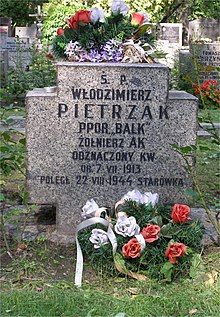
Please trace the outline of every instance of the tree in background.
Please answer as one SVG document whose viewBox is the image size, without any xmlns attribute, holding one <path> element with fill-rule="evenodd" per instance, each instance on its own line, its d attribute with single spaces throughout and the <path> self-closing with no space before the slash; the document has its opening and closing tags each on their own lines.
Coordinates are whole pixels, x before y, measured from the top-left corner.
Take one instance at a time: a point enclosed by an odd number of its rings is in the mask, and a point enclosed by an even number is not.
<svg viewBox="0 0 220 317">
<path fill-rule="evenodd" d="M 29 17 L 29 14 L 31 14 L 35 12 L 37 7 L 37 5 L 42 5 L 43 3 L 49 1 L 47 0 L 31 0 L 33 1 L 27 0 L 2 0 L 4 1 L 0 1 L 0 16 L 3 17 L 8 17 L 12 18 L 12 22 L 15 27 L 15 25 L 20 26 L 24 26 L 32 24 L 34 22 L 34 18 Z"/>
</svg>

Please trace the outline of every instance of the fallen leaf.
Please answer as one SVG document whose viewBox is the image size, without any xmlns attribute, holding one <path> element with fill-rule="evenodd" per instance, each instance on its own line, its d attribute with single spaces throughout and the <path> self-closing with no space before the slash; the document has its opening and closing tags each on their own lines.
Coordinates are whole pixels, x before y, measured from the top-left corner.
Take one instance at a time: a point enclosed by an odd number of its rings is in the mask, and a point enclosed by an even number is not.
<svg viewBox="0 0 220 317">
<path fill-rule="evenodd" d="M 134 288 L 130 287 L 129 289 L 128 287 L 128 292 L 132 294 L 133 295 L 137 295 L 139 293 L 139 289 L 138 288 Z"/>
<path fill-rule="evenodd" d="M 189 312 L 189 315 L 191 315 L 195 314 L 198 310 L 196 308 L 192 308 Z"/>
<path fill-rule="evenodd" d="M 23 243 L 19 243 L 17 246 L 16 252 L 19 252 L 17 253 L 25 251 L 27 249 L 27 245 Z"/>
<path fill-rule="evenodd" d="M 206 274 L 205 277 L 205 285 L 208 286 L 212 286 L 216 283 L 218 276 L 219 273 L 217 271 L 213 270 L 211 272 Z"/>
<path fill-rule="evenodd" d="M 36 291 L 38 292 L 42 292 L 43 288 L 41 287 L 36 287 Z"/>
</svg>

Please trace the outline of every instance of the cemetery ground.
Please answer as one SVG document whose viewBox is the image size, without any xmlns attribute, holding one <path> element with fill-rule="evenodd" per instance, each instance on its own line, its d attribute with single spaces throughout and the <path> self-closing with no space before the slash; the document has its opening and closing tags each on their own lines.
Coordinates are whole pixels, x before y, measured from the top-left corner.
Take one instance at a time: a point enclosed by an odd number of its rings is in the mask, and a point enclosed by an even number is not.
<svg viewBox="0 0 220 317">
<path fill-rule="evenodd" d="M 97 274 L 89 265 L 85 263 L 84 281 L 81 289 L 75 287 L 73 282 L 74 278 L 74 268 L 76 256 L 74 245 L 65 246 L 52 243 L 47 240 L 47 236 L 55 227 L 55 217 L 53 208 L 43 208 L 39 213 L 39 208 L 34 206 L 26 213 L 27 209 L 22 204 L 22 195 L 25 200 L 23 188 L 24 176 L 15 170 L 11 175 L 3 178 L 5 190 L 3 194 L 6 198 L 6 204 L 1 206 L 4 210 L 4 227 L 2 232 L 7 233 L 8 251 L 2 236 L 1 243 L 1 271 L 2 305 L 1 312 L 2 316 L 117 316 L 156 316 L 218 316 L 219 309 L 220 286 L 218 277 L 220 264 L 219 247 L 211 242 L 203 248 L 203 262 L 199 263 L 192 278 L 187 278 L 171 283 L 148 280 L 144 282 L 136 281 L 120 276 L 114 278 L 104 275 L 101 271 Z M 197 152 L 197 168 L 198 178 L 207 201 L 211 205 L 219 193 L 217 176 L 218 172 L 218 160 L 214 157 L 218 150 L 215 146 L 210 144 L 210 138 L 200 138 L 198 142 L 208 149 L 204 152 Z M 10 109 L 8 115 L 22 115 L 22 109 Z M 192 206 L 199 206 L 194 200 Z M 212 115 L 217 118 L 215 111 L 212 111 Z"/>
</svg>

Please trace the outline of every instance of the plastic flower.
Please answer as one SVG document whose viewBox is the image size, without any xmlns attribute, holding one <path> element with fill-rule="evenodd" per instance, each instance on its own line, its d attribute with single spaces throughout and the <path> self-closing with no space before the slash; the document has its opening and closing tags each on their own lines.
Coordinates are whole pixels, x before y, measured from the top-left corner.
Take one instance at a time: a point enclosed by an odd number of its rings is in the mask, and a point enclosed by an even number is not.
<svg viewBox="0 0 220 317">
<path fill-rule="evenodd" d="M 149 19 L 147 15 L 148 14 L 138 12 L 134 12 L 133 14 L 132 12 L 131 19 L 131 24 L 134 25 L 142 25 L 144 23 L 149 21 Z"/>
<path fill-rule="evenodd" d="M 140 230 L 140 228 L 136 222 L 136 220 L 133 216 L 129 217 L 125 216 L 127 215 L 123 215 L 119 217 L 118 217 L 117 221 L 115 225 L 115 231 L 116 233 L 125 237 L 130 237 L 139 234 Z"/>
<path fill-rule="evenodd" d="M 131 191 L 130 191 L 121 198 L 121 200 L 116 203 L 115 208 L 117 208 L 117 206 L 124 203 L 126 199 L 127 200 L 131 200 L 141 204 L 145 204 L 147 205 L 151 203 L 153 207 L 155 206 L 159 199 L 159 195 L 156 193 L 154 194 L 150 192 L 147 192 L 143 194 L 141 194 L 141 192 L 136 189 L 135 189 Z"/>
<path fill-rule="evenodd" d="M 91 12 L 88 10 L 80 10 L 76 12 L 75 15 L 74 15 L 68 19 L 67 20 L 68 26 L 73 29 L 78 29 L 80 24 L 81 25 L 87 24 L 91 22 Z"/>
<path fill-rule="evenodd" d="M 171 216 L 173 222 L 178 223 L 184 223 L 191 219 L 189 216 L 190 211 L 190 207 L 186 205 L 179 204 L 175 204 L 172 209 Z"/>
<path fill-rule="evenodd" d="M 144 238 L 145 241 L 149 243 L 151 243 L 159 239 L 159 237 L 160 227 L 157 225 L 149 224 L 144 228 L 142 229 L 141 234 Z"/>
<path fill-rule="evenodd" d="M 141 253 L 141 245 L 136 238 L 132 238 L 129 242 L 122 247 L 122 252 L 124 256 L 124 257 L 129 258 L 135 258 L 140 257 Z"/>
<path fill-rule="evenodd" d="M 175 242 L 177 243 L 170 243 L 165 252 L 165 256 L 168 257 L 170 263 L 175 264 L 178 262 L 178 258 L 179 258 L 185 255 L 187 247 L 183 243 L 179 243 Z"/>
<path fill-rule="evenodd" d="M 106 208 L 104 207 L 99 208 L 98 204 L 96 203 L 94 199 L 89 199 L 91 200 L 88 200 L 84 206 L 83 206 L 81 215 L 83 219 L 87 219 L 92 217 L 99 216 L 102 212 L 106 212 Z"/>
<path fill-rule="evenodd" d="M 60 27 L 60 28 L 57 29 L 57 34 L 58 36 L 62 36 L 64 33 L 64 29 Z"/>
<path fill-rule="evenodd" d="M 105 20 L 104 15 L 104 11 L 102 9 L 98 8 L 92 8 L 91 11 L 91 16 L 90 14 L 91 22 L 94 23 L 95 23 L 99 21 L 100 22 L 104 22 Z"/>
<path fill-rule="evenodd" d="M 93 229 L 92 232 L 92 234 L 89 239 L 91 243 L 92 242 L 94 244 L 94 248 L 97 249 L 101 247 L 101 246 L 110 243 L 108 242 L 108 238 L 107 234 L 104 230 L 100 229 Z"/>
<path fill-rule="evenodd" d="M 114 14 L 121 14 L 125 16 L 128 13 L 129 9 L 129 8 L 126 3 L 122 0 L 113 0 L 112 4 L 111 9 Z"/>
</svg>

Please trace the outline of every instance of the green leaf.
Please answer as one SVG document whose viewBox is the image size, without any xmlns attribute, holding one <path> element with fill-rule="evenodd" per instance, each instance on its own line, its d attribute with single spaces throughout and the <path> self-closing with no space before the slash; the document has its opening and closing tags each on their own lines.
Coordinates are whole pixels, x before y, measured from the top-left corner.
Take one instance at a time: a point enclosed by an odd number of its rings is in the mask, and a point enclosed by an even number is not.
<svg viewBox="0 0 220 317">
<path fill-rule="evenodd" d="M 0 199 L 1 203 L 3 201 L 5 201 L 5 197 L 1 192 L 0 195 Z"/>
<path fill-rule="evenodd" d="M 149 221 L 151 223 L 157 224 L 158 226 L 162 226 L 163 222 L 162 218 L 159 214 L 158 216 L 156 216 Z"/>
<path fill-rule="evenodd" d="M 200 198 L 198 194 L 195 190 L 188 188 L 190 189 L 186 189 L 185 192 L 185 194 L 191 197 L 196 200 L 198 200 Z"/>
<path fill-rule="evenodd" d="M 163 226 L 162 227 L 160 232 L 162 236 L 166 237 L 167 238 L 173 238 L 174 234 L 176 236 L 178 234 L 182 231 L 182 226 L 180 225 L 175 225 L 171 222 L 169 222 L 169 223 Z"/>
<path fill-rule="evenodd" d="M 200 275 L 204 274 L 205 270 L 204 265 L 202 258 L 200 254 L 194 254 L 191 261 L 190 271 L 189 273 L 190 277 L 194 279 L 199 277 Z"/>
<path fill-rule="evenodd" d="M 26 145 L 26 139 L 24 138 L 22 139 L 20 139 L 19 142 L 20 143 L 23 145 Z"/>
<path fill-rule="evenodd" d="M 168 261 L 169 262 L 164 263 L 163 267 L 161 269 L 161 273 L 164 274 L 164 278 L 165 277 L 167 281 L 171 282 L 172 280 L 172 273 L 174 269 L 174 265 Z"/>
<path fill-rule="evenodd" d="M 170 222 L 167 224 L 162 226 L 160 232 L 161 235 L 168 238 L 172 238 L 172 231 L 171 233 L 172 229 L 172 223 Z"/>
</svg>

